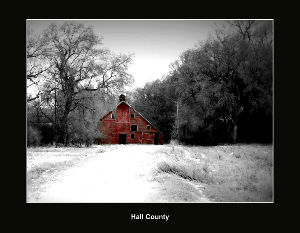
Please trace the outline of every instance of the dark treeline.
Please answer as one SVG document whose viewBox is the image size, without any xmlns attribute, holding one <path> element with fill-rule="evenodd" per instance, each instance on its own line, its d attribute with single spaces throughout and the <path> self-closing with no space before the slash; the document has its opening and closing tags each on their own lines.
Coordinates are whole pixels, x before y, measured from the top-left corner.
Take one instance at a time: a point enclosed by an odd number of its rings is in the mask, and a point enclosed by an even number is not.
<svg viewBox="0 0 300 233">
<path fill-rule="evenodd" d="M 238 143 L 242 142 L 251 143 L 255 142 L 264 143 L 272 143 L 272 87 L 273 55 L 273 42 L 272 21 L 231 21 L 228 29 L 216 30 L 215 34 L 198 46 L 183 52 L 179 59 L 170 66 L 171 70 L 163 80 L 158 80 L 146 84 L 144 88 L 137 89 L 133 94 L 132 105 L 163 132 L 165 142 L 175 139 L 188 144 L 195 144 L 210 145 L 222 143 Z"/>
</svg>

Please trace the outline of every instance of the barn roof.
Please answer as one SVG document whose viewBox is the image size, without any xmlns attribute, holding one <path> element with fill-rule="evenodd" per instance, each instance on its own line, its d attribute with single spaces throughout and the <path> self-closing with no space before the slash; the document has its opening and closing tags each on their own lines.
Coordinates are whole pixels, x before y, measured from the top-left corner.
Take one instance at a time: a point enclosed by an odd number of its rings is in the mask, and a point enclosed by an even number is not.
<svg viewBox="0 0 300 233">
<path fill-rule="evenodd" d="M 126 102 L 124 101 L 120 101 L 120 102 L 117 106 L 117 107 L 113 109 L 113 110 L 109 112 L 101 118 L 99 119 L 101 120 L 112 112 L 117 109 L 119 105 L 123 103 L 130 107 L 131 108 L 141 116 L 142 116 L 144 120 L 145 120 L 153 127 L 161 133 L 163 133 L 154 125 L 146 118 L 139 112 L 133 107 Z"/>
</svg>

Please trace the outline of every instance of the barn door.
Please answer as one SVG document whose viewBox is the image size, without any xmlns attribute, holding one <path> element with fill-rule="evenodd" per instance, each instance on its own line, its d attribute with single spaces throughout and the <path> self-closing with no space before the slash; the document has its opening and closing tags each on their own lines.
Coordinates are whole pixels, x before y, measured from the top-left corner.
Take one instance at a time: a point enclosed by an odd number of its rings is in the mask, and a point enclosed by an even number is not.
<svg viewBox="0 0 300 233">
<path fill-rule="evenodd" d="M 119 134 L 119 144 L 126 144 L 127 143 L 126 138 L 126 134 Z"/>
</svg>

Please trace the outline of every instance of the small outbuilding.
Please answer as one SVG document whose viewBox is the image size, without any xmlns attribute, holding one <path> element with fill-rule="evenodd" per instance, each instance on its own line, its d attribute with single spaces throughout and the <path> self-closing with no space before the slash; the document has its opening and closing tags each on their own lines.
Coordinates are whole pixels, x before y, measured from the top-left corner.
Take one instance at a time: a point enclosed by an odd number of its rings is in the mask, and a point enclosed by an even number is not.
<svg viewBox="0 0 300 233">
<path fill-rule="evenodd" d="M 105 144 L 163 144 L 163 134 L 159 130 L 137 111 L 131 106 L 126 102 L 125 95 L 121 94 L 119 98 L 120 102 L 114 110 L 108 113 L 103 117 L 99 121 L 98 127 L 103 136 L 100 141 L 100 143 Z"/>
</svg>

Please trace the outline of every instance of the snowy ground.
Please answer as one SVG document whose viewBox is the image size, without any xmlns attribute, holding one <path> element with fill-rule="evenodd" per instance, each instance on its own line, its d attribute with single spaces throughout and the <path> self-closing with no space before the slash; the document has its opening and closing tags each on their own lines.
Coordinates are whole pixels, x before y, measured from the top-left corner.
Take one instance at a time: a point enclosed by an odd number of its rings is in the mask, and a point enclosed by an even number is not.
<svg viewBox="0 0 300 233">
<path fill-rule="evenodd" d="M 162 179 L 166 179 L 160 176 L 161 180 L 157 179 L 159 176 L 156 169 L 159 162 L 168 160 L 168 153 L 164 153 L 172 148 L 166 145 L 161 146 L 155 145 L 110 145 L 108 146 L 94 146 L 90 148 L 29 148 L 27 152 L 27 202 L 31 203 L 36 202 L 41 202 L 45 203 L 54 202 L 147 202 L 161 202 L 184 201 L 186 200 L 172 200 L 164 190 Z M 186 182 L 185 186 L 193 190 L 195 196 L 193 201 L 205 202 L 210 201 L 204 197 L 191 182 Z"/>
</svg>

